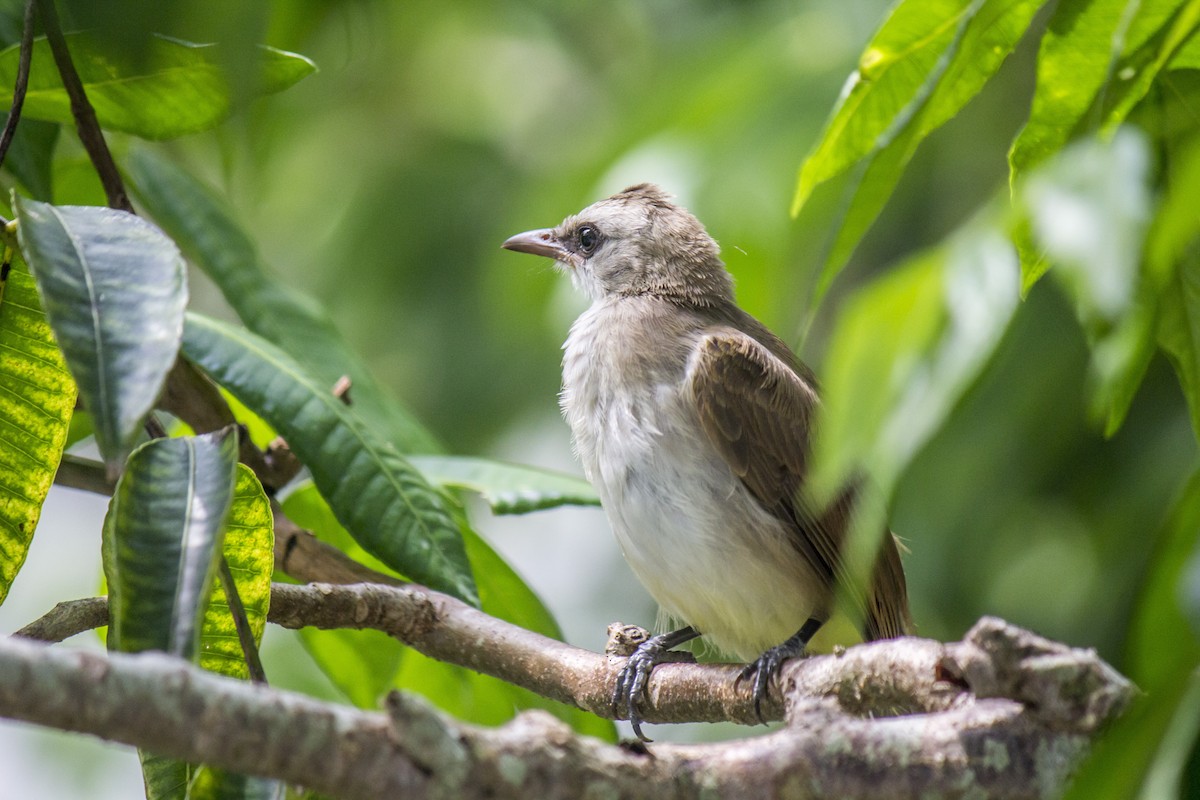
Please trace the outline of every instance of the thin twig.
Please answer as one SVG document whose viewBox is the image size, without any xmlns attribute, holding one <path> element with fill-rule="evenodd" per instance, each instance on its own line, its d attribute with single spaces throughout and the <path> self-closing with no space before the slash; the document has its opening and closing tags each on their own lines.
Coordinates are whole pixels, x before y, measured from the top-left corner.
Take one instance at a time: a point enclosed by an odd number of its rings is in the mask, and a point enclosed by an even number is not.
<svg viewBox="0 0 1200 800">
<path fill-rule="evenodd" d="M 48 42 L 65 89 L 70 99 L 72 112 L 80 139 L 94 166 L 104 188 L 109 207 L 133 213 L 133 209 L 121 177 L 109 150 L 92 106 L 87 97 L 85 89 L 72 60 L 59 20 L 54 0 L 37 0 Z"/>
<path fill-rule="evenodd" d="M 0 135 L 0 164 L 2 164 L 12 143 L 27 91 L 34 31 L 34 0 L 27 0 L 24 13 L 23 28 L 20 44 L 18 67 L 14 86 L 12 104 L 3 131 Z"/>
<path fill-rule="evenodd" d="M 99 494 L 112 496 L 116 483 L 108 478 L 105 465 L 100 462 L 67 453 L 63 455 L 54 479 L 55 484 Z"/>
<path fill-rule="evenodd" d="M 267 680 L 265 672 L 253 634 L 250 628 L 244 605 L 242 602 L 227 559 L 222 555 L 218 565 L 218 572 L 229 609 L 231 613 L 248 668 L 250 679 L 257 683 L 267 684 Z"/>
</svg>

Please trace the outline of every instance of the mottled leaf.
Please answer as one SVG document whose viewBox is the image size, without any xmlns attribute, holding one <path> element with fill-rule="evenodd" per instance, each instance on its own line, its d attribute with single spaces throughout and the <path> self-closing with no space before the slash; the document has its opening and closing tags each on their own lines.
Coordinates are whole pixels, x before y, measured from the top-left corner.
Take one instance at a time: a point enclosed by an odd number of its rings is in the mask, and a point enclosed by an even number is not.
<svg viewBox="0 0 1200 800">
<path fill-rule="evenodd" d="M 0 361 L 0 454 L 0 603 L 4 599 L 24 562 L 64 448 L 75 401 L 75 387 L 43 313 L 34 281 L 20 261 L 14 261 L 5 279 L 0 280 L 0 347 L 4 354 Z"/>
</svg>

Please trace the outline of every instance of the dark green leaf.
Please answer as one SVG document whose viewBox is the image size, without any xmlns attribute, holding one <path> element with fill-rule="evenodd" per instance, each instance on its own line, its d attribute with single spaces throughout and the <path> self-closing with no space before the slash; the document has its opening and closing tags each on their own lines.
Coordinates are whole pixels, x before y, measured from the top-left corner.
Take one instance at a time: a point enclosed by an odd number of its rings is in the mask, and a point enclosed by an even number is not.
<svg viewBox="0 0 1200 800">
<path fill-rule="evenodd" d="M 131 455 L 115 491 L 105 523 L 104 568 L 110 594 L 110 647 L 125 652 L 159 650 L 191 660 L 198 659 L 201 627 L 211 592 L 216 559 L 220 557 L 224 526 L 233 496 L 237 455 L 236 435 L 226 431 L 190 438 L 152 440 Z"/>
<path fill-rule="evenodd" d="M 224 73 L 217 45 L 201 45 L 157 36 L 150 44 L 139 63 L 111 50 L 86 33 L 67 34 L 67 43 L 101 127 L 155 140 L 167 139 L 212 128 L 227 117 L 231 108 L 229 80 Z M 23 116 L 60 123 L 73 123 L 69 97 L 63 87 L 45 38 L 35 40 Z M 301 55 L 262 47 L 258 90 L 264 93 L 279 92 L 315 71 L 313 63 Z M 0 105 L 10 105 L 18 60 L 18 47 L 14 45 L 0 53 Z"/>
<path fill-rule="evenodd" d="M 41 308 L 34 281 L 20 261 L 15 261 L 5 280 L 0 280 L 0 346 L 4 354 L 0 361 L 0 431 L 0 600 L 4 600 L 25 558 L 40 516 L 41 508 L 52 483 L 64 448 L 76 390 Z"/>
<path fill-rule="evenodd" d="M 843 266 L 858 241 L 880 211 L 920 142 L 952 117 L 973 98 L 998 69 L 1025 32 L 1042 1 L 1027 0 L 903 0 L 893 11 L 869 44 L 822 137 L 802 167 L 792 208 L 793 217 L 799 213 L 817 186 L 858 165 L 858 172 L 852 177 L 817 291 L 818 298 Z"/>
<path fill-rule="evenodd" d="M 94 422 L 97 442 L 110 467 L 119 464 L 134 442 L 145 417 L 154 404 L 178 350 L 187 295 L 183 260 L 174 244 L 151 224 L 127 212 L 98 207 L 54 206 L 13 195 L 21 246 L 37 282 L 49 321 Z"/>
<path fill-rule="evenodd" d="M 232 307 L 249 329 L 277 345 L 303 365 L 319 383 L 331 388 L 340 377 L 347 374 L 353 383 L 351 393 L 356 413 L 379 435 L 384 435 L 402 452 L 437 452 L 441 449 L 435 438 L 379 385 L 359 355 L 348 346 L 321 305 L 270 275 L 260 260 L 253 242 L 209 189 L 177 167 L 143 148 L 132 152 L 126 165 L 137 198 L 182 248 L 185 254 L 215 281 Z"/>
<path fill-rule="evenodd" d="M 29 119 L 23 119 L 18 126 L 10 149 L 5 158 L 4 165 L 15 176 L 34 198 L 48 202 L 53 201 L 52 172 L 52 160 L 60 129 L 58 124 Z"/>
<path fill-rule="evenodd" d="M 591 485 L 583 479 L 532 467 L 509 464 L 482 458 L 451 456 L 414 456 L 409 459 L 430 482 L 441 486 L 464 489 L 479 493 L 496 514 L 518 514 L 565 505 L 599 505 L 599 499 Z"/>
<path fill-rule="evenodd" d="M 993 224 L 979 220 L 941 248 L 925 254 L 859 291 L 841 313 L 825 361 L 825 401 L 822 408 L 815 483 L 820 494 L 828 493 L 863 468 L 886 493 L 918 450 L 940 429 L 957 402 L 987 362 L 1009 324 L 1018 302 L 1018 266 L 1013 248 Z"/>
<path fill-rule="evenodd" d="M 457 524 L 445 509 L 446 499 L 386 442 L 381 442 L 346 405 L 307 375 L 290 357 L 270 343 L 250 333 L 210 319 L 189 314 L 182 347 L 190 358 L 280 432 L 300 459 L 308 466 L 315 482 L 341 522 L 367 550 L 394 569 L 422 583 L 477 604 L 478 600 Z"/>
</svg>

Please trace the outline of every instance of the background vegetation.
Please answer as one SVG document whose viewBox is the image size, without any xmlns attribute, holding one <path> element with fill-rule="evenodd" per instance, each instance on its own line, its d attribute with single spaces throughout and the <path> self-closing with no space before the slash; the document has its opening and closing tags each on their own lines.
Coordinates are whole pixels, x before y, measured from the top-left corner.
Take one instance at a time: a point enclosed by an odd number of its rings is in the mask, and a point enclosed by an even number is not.
<svg viewBox="0 0 1200 800">
<path fill-rule="evenodd" d="M 110 129 L 110 139 L 146 210 L 196 260 L 147 175 L 199 177 L 251 243 L 261 266 L 323 308 L 382 385 L 419 418 L 444 449 L 577 472 L 555 403 L 560 342 L 583 303 L 551 269 L 497 249 L 508 234 L 548 224 L 632 182 L 658 181 L 698 215 L 721 244 L 743 305 L 795 345 L 824 379 L 831 399 L 827 469 L 867 468 L 889 492 L 891 524 L 911 548 L 905 562 L 920 635 L 951 640 L 986 613 L 1099 652 L 1150 690 L 1150 708 L 1119 732 L 1138 778 L 1157 751 L 1166 782 L 1189 761 L 1200 701 L 1186 679 L 1196 662 L 1196 570 L 1188 566 L 1200 523 L 1196 483 L 1196 279 L 1196 76 L 1190 46 L 1196 3 L 1125 3 L 913 2 L 886 36 L 867 48 L 887 9 L 881 2 L 616 2 L 593 4 L 441 2 L 137 3 L 62 3 L 67 29 L 88 28 L 140 58 L 150 32 L 224 44 L 234 115 L 220 127 L 156 144 Z M 622 565 L 597 509 L 557 510 L 501 520 L 469 499 L 474 524 L 556 614 L 569 641 L 597 649 L 609 620 L 649 623 L 655 609 Z M 518 702 L 458 674 L 449 677 L 381 643 L 327 636 L 306 641 L 323 674 L 285 633 L 266 643 L 272 682 L 369 705 L 393 683 L 420 690 L 462 715 L 497 722 Z M 11 630 L 63 598 L 96 593 L 100 567 L 64 564 L 63 550 L 99 561 L 99 503 L 70 491 L 53 491 L 30 558 L 0 613 Z M 104 205 L 104 194 L 69 126 L 63 126 L 43 182 L 7 161 L 6 185 L 56 204 Z M 34 796 L 64 793 L 56 739 L 37 760 L 23 755 L 29 732 L 8 726 L 0 764 Z M 310 57 L 320 70 L 261 100 L 253 45 L 261 42 Z M 227 320 L 246 314 L 194 268 L 191 307 Z M 860 116 L 821 132 L 856 65 L 864 79 L 848 97 Z M 321 503 L 307 504 L 303 489 L 284 505 L 299 523 L 320 528 Z M 1066 86 L 1075 110 L 1032 103 L 1039 86 Z M 1034 105 L 1034 123 L 1012 158 L 1019 172 L 1008 205 L 1009 149 Z M 1022 247 L 1021 279 L 1006 255 L 989 244 L 1008 232 Z M 0 40 L 17 41 L 22 4 L 9 1 Z M 800 192 L 815 191 L 792 220 L 800 164 L 816 152 Z M 910 38 L 923 20 L 945 17 L 931 44 Z M 933 289 L 958 274 L 968 287 L 946 301 Z M 1158 749 L 1171 714 L 1153 711 L 1180 707 L 1170 748 Z M 83 787 L 96 785 L 89 766 L 70 767 Z M 119 767 L 140 781 L 132 755 L 119 754 Z M 1080 144 L 1030 177 L 1071 138 Z M 882 215 L 850 253 L 877 206 Z M 1115 133 L 1128 120 L 1146 133 Z"/>
</svg>

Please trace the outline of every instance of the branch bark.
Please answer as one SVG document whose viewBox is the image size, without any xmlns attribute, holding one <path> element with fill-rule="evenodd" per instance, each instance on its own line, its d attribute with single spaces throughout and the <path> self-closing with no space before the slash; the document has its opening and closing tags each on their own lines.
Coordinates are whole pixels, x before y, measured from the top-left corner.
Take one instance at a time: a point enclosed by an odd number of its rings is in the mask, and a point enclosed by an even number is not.
<svg viewBox="0 0 1200 800">
<path fill-rule="evenodd" d="M 548 714 L 529 711 L 501 728 L 485 729 L 459 723 L 406 695 L 391 695 L 387 715 L 357 711 L 285 692 L 213 676 L 163 654 L 109 655 L 60 650 L 14 639 L 0 641 L 0 715 L 92 734 L 175 757 L 284 780 L 341 797 L 543 797 L 618 796 L 635 798 L 716 797 L 959 797 L 1032 798 L 1060 792 L 1096 730 L 1121 710 L 1133 689 L 1090 651 L 1069 649 L 993 619 L 982 620 L 961 642 L 945 645 L 911 638 L 858 646 L 841 655 L 797 660 L 784 670 L 788 726 L 776 733 L 741 741 L 707 745 L 655 745 L 652 751 L 607 745 L 575 734 Z M 313 601 L 333 587 L 288 587 L 278 595 L 282 616 L 323 622 L 347 613 L 363 622 L 358 601 L 328 609 Z M 688 680 L 726 682 L 731 672 L 725 667 L 669 664 L 657 669 L 652 680 L 661 701 Z M 342 587 L 333 596 L 353 601 L 358 587 Z M 428 621 L 407 621 L 404 627 L 427 630 Z M 904 714 L 874 719 L 881 709 Z"/>
</svg>

